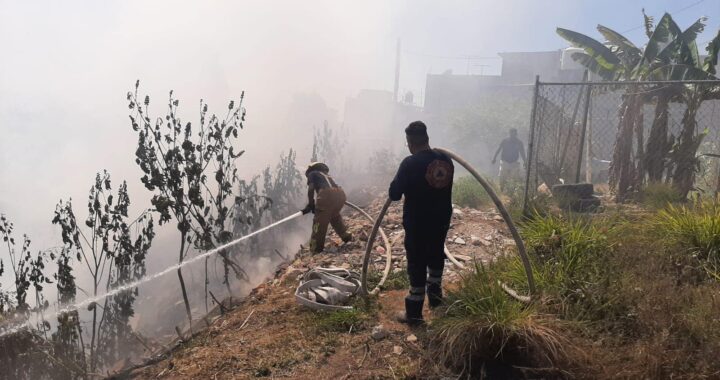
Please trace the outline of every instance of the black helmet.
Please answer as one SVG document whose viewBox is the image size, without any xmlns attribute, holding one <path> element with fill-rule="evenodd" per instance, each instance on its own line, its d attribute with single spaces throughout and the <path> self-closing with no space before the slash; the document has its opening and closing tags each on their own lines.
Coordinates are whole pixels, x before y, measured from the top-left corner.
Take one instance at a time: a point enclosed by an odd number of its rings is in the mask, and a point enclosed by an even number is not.
<svg viewBox="0 0 720 380">
<path fill-rule="evenodd" d="M 330 169 L 327 165 L 321 162 L 312 162 L 308 167 L 305 173 L 306 177 L 311 171 L 319 171 L 328 174 Z"/>
</svg>

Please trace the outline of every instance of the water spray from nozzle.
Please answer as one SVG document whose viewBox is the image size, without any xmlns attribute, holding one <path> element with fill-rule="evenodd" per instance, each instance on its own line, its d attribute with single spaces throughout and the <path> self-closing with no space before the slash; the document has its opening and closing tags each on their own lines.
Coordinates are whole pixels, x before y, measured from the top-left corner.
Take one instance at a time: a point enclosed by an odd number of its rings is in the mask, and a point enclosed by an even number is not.
<svg viewBox="0 0 720 380">
<path fill-rule="evenodd" d="M 201 260 L 211 255 L 226 249 L 243 241 L 270 229 L 303 215 L 302 212 L 298 212 L 281 220 L 271 224 L 258 230 L 203 253 L 190 259 L 169 267 L 161 271 L 124 285 L 118 287 L 105 293 L 62 308 L 54 313 L 57 316 L 86 307 L 93 307 L 99 301 L 127 290 L 131 289 L 162 276 L 166 274 Z M 14 334 L 19 332 L 26 327 L 32 326 L 29 320 L 24 323 L 11 327 L 0 333 L 0 338 Z"/>
</svg>

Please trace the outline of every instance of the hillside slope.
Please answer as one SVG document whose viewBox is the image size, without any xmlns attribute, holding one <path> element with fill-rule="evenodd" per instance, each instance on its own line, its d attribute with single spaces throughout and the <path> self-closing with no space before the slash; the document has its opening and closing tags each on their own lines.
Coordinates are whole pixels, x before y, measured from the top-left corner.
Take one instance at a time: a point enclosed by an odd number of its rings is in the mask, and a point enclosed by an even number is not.
<svg viewBox="0 0 720 380">
<path fill-rule="evenodd" d="M 280 268 L 274 277 L 254 290 L 241 304 L 212 321 L 207 329 L 167 354 L 164 360 L 126 374 L 132 378 L 142 379 L 159 378 L 247 378 L 276 377 L 302 379 L 437 378 L 449 375 L 428 353 L 427 327 L 411 328 L 393 321 L 395 313 L 402 308 L 407 284 L 402 243 L 402 231 L 399 204 L 391 208 L 383 226 L 393 244 L 393 271 L 380 295 L 365 302 L 359 299 L 355 301 L 356 311 L 328 313 L 311 311 L 298 305 L 293 296 L 299 277 L 308 269 L 319 266 L 337 266 L 359 271 L 365 244 L 371 223 L 353 211 L 345 211 L 350 230 L 357 237 L 353 243 L 341 246 L 336 236 L 331 235 L 325 254 L 313 255 L 301 251 L 293 261 Z M 508 241 L 497 214 L 468 209 L 455 211 L 447 245 L 462 261 L 488 261 L 496 252 L 501 252 Z M 457 269 L 447 261 L 445 286 L 451 286 L 459 277 Z M 372 215 L 377 215 L 380 203 L 378 199 L 365 209 Z M 375 272 L 384 265 L 383 256 L 378 255 L 374 258 Z M 380 339 L 373 338 L 372 330 L 382 330 L 386 336 Z M 426 318 L 432 318 L 432 312 L 425 310 Z"/>
</svg>

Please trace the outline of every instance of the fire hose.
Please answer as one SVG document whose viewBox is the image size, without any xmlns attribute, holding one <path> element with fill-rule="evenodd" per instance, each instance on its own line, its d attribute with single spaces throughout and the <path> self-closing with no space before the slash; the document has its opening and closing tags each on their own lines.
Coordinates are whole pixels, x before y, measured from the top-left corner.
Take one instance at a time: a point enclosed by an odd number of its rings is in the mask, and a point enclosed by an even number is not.
<svg viewBox="0 0 720 380">
<path fill-rule="evenodd" d="M 363 260 L 362 281 L 361 292 L 368 294 L 375 294 L 379 292 L 380 288 L 386 280 L 392 267 L 392 247 L 384 231 L 378 225 L 377 230 L 374 224 L 373 229 L 374 234 L 372 234 L 368 240 L 368 246 L 372 249 L 372 244 L 379 230 L 379 232 L 385 246 L 386 262 L 383 274 L 379 282 L 373 290 L 368 291 L 367 286 L 367 270 L 369 262 L 369 255 L 367 251 Z M 349 202 L 346 202 L 347 205 L 360 213 L 364 216 L 371 222 L 378 223 L 369 214 L 359 207 Z M 386 206 L 383 210 L 387 210 Z"/>
<path fill-rule="evenodd" d="M 314 268 L 304 274 L 295 292 L 295 299 L 301 305 L 316 310 L 334 311 L 341 310 L 350 310 L 354 307 L 341 305 L 347 298 L 360 292 L 372 294 L 377 294 L 388 277 L 392 264 L 392 247 L 384 231 L 380 227 L 378 230 L 385 246 L 386 264 L 381 279 L 374 289 L 368 292 L 366 281 L 365 287 L 361 289 L 361 281 L 357 280 L 358 274 L 342 268 L 331 267 L 327 268 L 319 267 Z M 344 202 L 348 206 L 357 211 L 371 222 L 376 222 L 369 214 L 358 206 L 350 202 Z"/>
<path fill-rule="evenodd" d="M 518 253 L 523 265 L 526 274 L 528 286 L 531 295 L 536 295 L 536 290 L 531 265 L 523 242 L 507 210 L 495 192 L 486 180 L 466 161 L 456 154 L 448 150 L 440 148 L 435 148 L 435 150 L 448 156 L 464 167 L 481 185 L 491 198 L 497 209 L 500 213 L 510 232 L 516 244 Z M 388 199 L 383 206 L 375 222 L 372 230 L 367 242 L 363 263 L 361 275 L 361 293 L 367 295 L 374 294 L 378 291 L 377 287 L 369 292 L 367 288 L 368 266 L 373 245 L 383 219 L 388 210 L 392 200 Z M 512 297 L 524 302 L 528 302 L 531 300 L 530 296 L 523 296 L 519 294 L 504 283 L 500 283 L 501 287 Z M 445 247 L 445 253 L 449 260 L 459 267 L 463 267 Z"/>
</svg>

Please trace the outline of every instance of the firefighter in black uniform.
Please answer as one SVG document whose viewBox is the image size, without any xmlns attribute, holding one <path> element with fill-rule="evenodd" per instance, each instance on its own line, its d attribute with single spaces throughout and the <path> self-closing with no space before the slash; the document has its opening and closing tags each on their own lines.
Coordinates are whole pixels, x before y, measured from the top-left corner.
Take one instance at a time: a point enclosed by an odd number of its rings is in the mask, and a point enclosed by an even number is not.
<svg viewBox="0 0 720 380">
<path fill-rule="evenodd" d="M 441 283 L 445 260 L 444 247 L 452 213 L 451 199 L 454 169 L 452 161 L 449 157 L 430 148 L 426 125 L 420 121 L 415 121 L 405 129 L 407 145 L 412 155 L 405 158 L 400 165 L 397 173 L 389 188 L 389 197 L 396 202 L 405 196 L 403 212 L 403 224 L 405 231 L 405 245 L 411 289 L 405 300 L 405 312 L 398 316 L 399 321 L 410 324 L 423 323 L 422 310 L 426 293 L 430 308 L 439 306 L 442 301 Z"/>
</svg>

